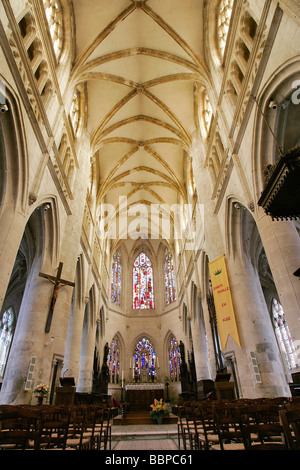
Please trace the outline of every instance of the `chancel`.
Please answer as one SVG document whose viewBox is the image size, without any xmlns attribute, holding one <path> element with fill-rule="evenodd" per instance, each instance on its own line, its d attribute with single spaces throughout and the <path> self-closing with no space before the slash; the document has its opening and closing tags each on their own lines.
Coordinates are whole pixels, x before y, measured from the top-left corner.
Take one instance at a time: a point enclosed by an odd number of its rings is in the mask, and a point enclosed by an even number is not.
<svg viewBox="0 0 300 470">
<path fill-rule="evenodd" d="M 107 450 L 197 450 L 269 448 L 300 449 L 296 435 L 290 432 L 291 420 L 298 420 L 300 388 L 300 225 L 299 221 L 300 13 L 299 0 L 137 0 L 4 0 L 0 8 L 0 222 L 0 448 Z M 252 427 L 259 407 L 276 407 L 269 430 Z M 222 413 L 233 419 L 231 428 L 244 430 L 227 436 Z M 27 423 L 22 436 L 11 426 L 16 416 Z M 207 432 L 208 416 L 213 416 L 214 433 Z"/>
</svg>

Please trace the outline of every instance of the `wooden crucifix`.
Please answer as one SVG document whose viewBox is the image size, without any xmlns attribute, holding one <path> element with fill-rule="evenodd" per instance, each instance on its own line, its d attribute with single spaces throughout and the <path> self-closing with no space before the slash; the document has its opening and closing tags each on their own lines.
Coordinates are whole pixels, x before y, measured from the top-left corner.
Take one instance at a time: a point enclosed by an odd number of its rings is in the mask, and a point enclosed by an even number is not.
<svg viewBox="0 0 300 470">
<path fill-rule="evenodd" d="M 45 329 L 46 334 L 50 331 L 53 314 L 55 305 L 57 299 L 58 293 L 59 288 L 66 285 L 75 287 L 75 283 L 62 279 L 61 280 L 61 276 L 63 265 L 62 261 L 61 263 L 60 261 L 57 271 L 57 275 L 55 276 L 51 276 L 44 273 L 39 272 L 39 276 L 47 279 L 52 283 L 54 284 L 54 288 L 50 306 L 49 310 L 46 324 Z"/>
</svg>

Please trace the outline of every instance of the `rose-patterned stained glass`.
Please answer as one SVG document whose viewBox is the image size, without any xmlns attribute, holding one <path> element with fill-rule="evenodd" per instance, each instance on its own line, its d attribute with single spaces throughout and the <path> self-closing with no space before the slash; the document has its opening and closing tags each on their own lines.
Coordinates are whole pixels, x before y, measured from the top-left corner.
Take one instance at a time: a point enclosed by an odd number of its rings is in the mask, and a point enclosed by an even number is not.
<svg viewBox="0 0 300 470">
<path fill-rule="evenodd" d="M 133 309 L 154 309 L 153 281 L 153 270 L 151 262 L 143 251 L 136 259 L 134 263 L 133 270 Z"/>
<path fill-rule="evenodd" d="M 114 338 L 111 342 L 109 349 L 107 363 L 109 371 L 110 384 L 111 383 L 118 383 L 119 379 L 120 365 L 120 353 L 119 351 L 117 339 Z"/>
<path fill-rule="evenodd" d="M 157 369 L 159 366 L 157 357 L 151 343 L 148 339 L 144 338 L 137 343 L 133 357 L 132 369 L 133 379 L 140 381 L 147 381 L 154 380 L 157 376 Z"/>
<path fill-rule="evenodd" d="M 171 253 L 170 253 L 166 256 L 164 266 L 165 292 L 165 296 L 167 306 L 168 305 L 174 301 L 176 300 L 176 293 L 175 276 L 173 259 Z"/>
<path fill-rule="evenodd" d="M 181 359 L 179 345 L 175 337 L 173 335 L 170 340 L 169 355 L 169 359 L 170 375 L 171 381 L 179 381 L 180 379 L 180 375 Z"/>
<path fill-rule="evenodd" d="M 111 302 L 119 306 L 120 306 L 121 294 L 121 263 L 120 256 L 118 252 L 115 252 L 113 256 L 112 268 L 111 279 Z"/>
</svg>

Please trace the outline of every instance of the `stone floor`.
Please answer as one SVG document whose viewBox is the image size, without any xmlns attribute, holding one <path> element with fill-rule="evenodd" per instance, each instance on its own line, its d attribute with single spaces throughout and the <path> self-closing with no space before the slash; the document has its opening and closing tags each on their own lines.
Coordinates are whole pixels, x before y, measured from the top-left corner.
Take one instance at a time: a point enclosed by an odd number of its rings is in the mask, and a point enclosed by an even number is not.
<svg viewBox="0 0 300 470">
<path fill-rule="evenodd" d="M 177 425 L 173 424 L 152 425 L 132 425 L 112 426 L 112 450 L 178 450 L 178 444 Z"/>
</svg>

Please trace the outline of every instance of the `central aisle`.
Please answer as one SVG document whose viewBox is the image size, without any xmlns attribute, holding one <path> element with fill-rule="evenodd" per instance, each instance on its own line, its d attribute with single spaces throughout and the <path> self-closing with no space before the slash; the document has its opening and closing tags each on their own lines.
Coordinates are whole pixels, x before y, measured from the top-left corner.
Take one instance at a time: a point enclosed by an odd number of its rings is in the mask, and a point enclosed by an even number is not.
<svg viewBox="0 0 300 470">
<path fill-rule="evenodd" d="M 177 424 L 166 424 L 158 425 L 150 424 L 148 425 L 124 425 L 120 426 L 116 425 L 112 425 L 112 442 L 111 449 L 114 450 L 178 450 L 178 441 Z"/>
</svg>

